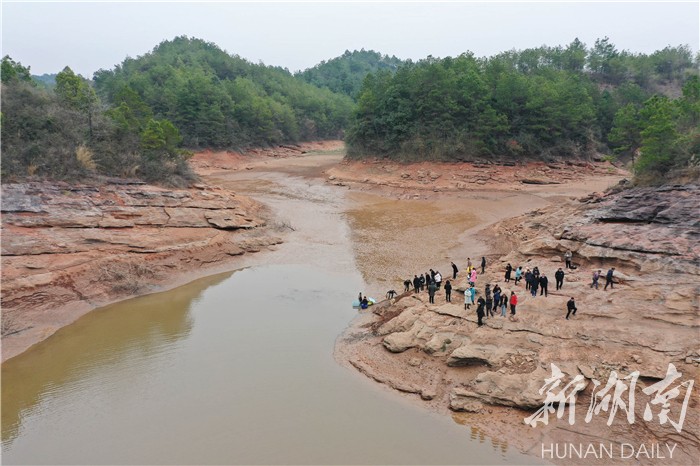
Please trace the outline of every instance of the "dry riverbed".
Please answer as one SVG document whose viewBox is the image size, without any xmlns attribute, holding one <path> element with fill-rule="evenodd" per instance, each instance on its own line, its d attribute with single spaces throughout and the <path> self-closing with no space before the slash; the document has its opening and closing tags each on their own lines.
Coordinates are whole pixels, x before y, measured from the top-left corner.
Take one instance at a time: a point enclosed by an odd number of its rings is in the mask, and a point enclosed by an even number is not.
<svg viewBox="0 0 700 466">
<path fill-rule="evenodd" d="M 325 231 L 330 245 L 339 241 L 336 214 L 347 220 L 355 263 L 341 262 L 336 267 L 357 267 L 366 282 L 364 293 L 381 299 L 390 288 L 401 293 L 403 280 L 433 268 L 451 277 L 450 260 L 464 270 L 467 256 L 476 263 L 485 255 L 490 266 L 477 284 L 496 283 L 520 294 L 519 323 L 496 317 L 477 330 L 473 310 L 463 311 L 463 295 L 454 291 L 452 305 L 439 295 L 435 306 L 426 305 L 427 296 L 410 294 L 361 314 L 337 341 L 336 360 L 432 409 L 445 414 L 496 444 L 510 445 L 539 458 L 543 443 L 598 441 L 601 432 L 613 442 L 677 442 L 680 464 L 697 454 L 698 404 L 693 397 L 682 436 L 640 422 L 630 427 L 620 417 L 610 428 L 600 419 L 571 426 L 562 419 L 533 429 L 522 422 L 543 400 L 538 391 L 554 362 L 569 376 L 582 375 L 587 383 L 580 402 L 590 400 L 593 378 L 605 382 L 613 369 L 624 375 L 635 369 L 642 370 L 640 385 L 648 385 L 663 378 L 668 363 L 675 363 L 686 379 L 698 380 L 698 250 L 692 227 L 648 205 L 664 205 L 690 219 L 697 218 L 697 189 L 656 195 L 642 192 L 625 204 L 617 198 L 596 194 L 581 202 L 579 198 L 617 184 L 627 173 L 607 163 L 500 165 L 478 164 L 400 164 L 384 161 L 343 161 L 343 143 L 331 141 L 257 151 L 253 153 L 201 152 L 190 161 L 205 183 L 189 190 L 165 190 L 141 186 L 15 186 L 3 192 L 3 322 L 12 333 L 3 339 L 3 361 L 97 306 L 126 296 L 172 287 L 202 275 L 265 262 L 267 254 L 248 254 L 274 248 L 281 241 L 294 243 L 284 248 L 285 261 L 328 261 L 328 254 L 315 254 Z M 537 266 L 550 276 L 550 297 L 527 298 L 523 286 L 504 285 L 501 271 L 506 264 Z M 587 284 L 591 270 L 616 265 L 619 279 L 614 291 L 591 291 Z M 554 290 L 554 273 L 566 248 L 574 251 L 579 268 L 567 276 L 564 293 Z M 580 311 L 573 321 L 562 320 L 568 295 L 576 295 Z M 309 222 L 314 222 L 314 205 L 335 210 L 317 217 L 312 235 L 307 236 Z M 587 407 L 580 403 L 577 416 L 583 418 Z M 322 184 L 333 187 L 332 191 L 317 189 Z M 455 285 L 466 285 L 461 274 Z"/>
</svg>

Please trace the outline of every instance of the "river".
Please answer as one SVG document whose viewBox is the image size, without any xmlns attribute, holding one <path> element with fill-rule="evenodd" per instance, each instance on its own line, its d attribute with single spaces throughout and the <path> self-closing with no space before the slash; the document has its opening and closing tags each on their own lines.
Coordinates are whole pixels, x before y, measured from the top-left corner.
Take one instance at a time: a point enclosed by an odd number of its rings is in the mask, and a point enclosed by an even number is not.
<svg viewBox="0 0 700 466">
<path fill-rule="evenodd" d="M 346 191 L 292 174 L 258 170 L 219 180 L 268 203 L 280 218 L 287 219 L 295 230 L 276 251 L 264 252 L 248 268 L 204 278 L 170 291 L 143 296 L 95 310 L 2 366 L 2 451 L 4 464 L 524 464 L 535 460 L 509 449 L 506 439 L 488 439 L 446 417 L 428 411 L 338 363 L 333 358 L 334 342 L 356 313 L 349 304 L 366 283 L 356 264 L 347 217 Z"/>
</svg>

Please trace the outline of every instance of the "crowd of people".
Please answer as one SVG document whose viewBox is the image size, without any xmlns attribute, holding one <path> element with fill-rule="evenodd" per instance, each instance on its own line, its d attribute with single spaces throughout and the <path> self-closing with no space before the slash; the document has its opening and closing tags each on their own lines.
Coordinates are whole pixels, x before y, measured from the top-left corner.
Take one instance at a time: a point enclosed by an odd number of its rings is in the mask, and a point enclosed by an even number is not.
<svg viewBox="0 0 700 466">
<path fill-rule="evenodd" d="M 484 318 L 505 317 L 510 307 L 510 320 L 517 320 L 516 315 L 518 296 L 515 290 L 505 291 L 497 283 L 493 285 L 486 283 L 481 293 L 476 287 L 479 274 L 470 257 L 466 259 L 466 272 L 467 285 L 464 295 L 464 309 L 469 310 L 473 304 L 477 315 L 477 325 L 482 327 Z M 539 296 L 548 297 L 549 278 L 536 266 L 523 270 L 523 266 L 518 266 L 515 270 L 509 262 L 505 268 L 504 282 L 518 286 L 522 279 L 525 285 L 525 292 L 530 293 L 533 298 Z M 412 291 L 416 294 L 427 290 L 429 298 L 429 303 L 434 304 L 436 293 L 441 290 L 443 278 L 439 271 L 431 269 L 424 274 L 418 275 L 404 281 L 404 293 Z M 555 282 L 557 291 L 562 290 L 566 273 L 560 266 L 554 274 Z M 574 297 L 571 297 L 566 306 L 567 310 L 566 319 L 576 315 L 577 308 Z M 448 279 L 444 282 L 445 302 L 452 302 L 451 295 L 453 287 L 452 282 Z M 577 268 L 572 262 L 573 255 L 571 251 L 567 251 L 564 255 L 565 269 L 570 270 Z M 611 267 L 607 272 L 605 276 L 606 281 L 604 291 L 609 287 L 613 288 L 613 279 L 615 268 Z M 597 289 L 602 270 L 594 271 L 591 286 Z M 451 261 L 452 275 L 452 281 L 456 280 L 460 269 L 455 263 Z M 481 275 L 485 273 L 487 262 L 483 256 L 480 261 Z"/>
</svg>

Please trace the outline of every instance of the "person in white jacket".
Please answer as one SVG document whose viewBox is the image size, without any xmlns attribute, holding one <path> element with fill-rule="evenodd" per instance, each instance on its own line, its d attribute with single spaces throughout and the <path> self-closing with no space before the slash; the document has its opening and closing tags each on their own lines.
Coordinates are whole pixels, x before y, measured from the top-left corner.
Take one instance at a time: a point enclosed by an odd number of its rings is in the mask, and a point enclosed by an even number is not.
<svg viewBox="0 0 700 466">
<path fill-rule="evenodd" d="M 473 294 L 474 288 L 470 287 L 467 287 L 464 293 L 465 295 L 465 303 L 464 308 L 465 310 L 469 309 L 473 301 Z"/>
</svg>

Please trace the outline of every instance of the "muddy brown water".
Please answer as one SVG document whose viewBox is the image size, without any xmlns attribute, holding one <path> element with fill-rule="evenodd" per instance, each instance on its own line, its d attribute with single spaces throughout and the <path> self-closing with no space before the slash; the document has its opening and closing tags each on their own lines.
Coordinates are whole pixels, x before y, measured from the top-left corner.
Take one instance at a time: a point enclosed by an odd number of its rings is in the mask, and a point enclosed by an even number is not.
<svg viewBox="0 0 700 466">
<path fill-rule="evenodd" d="M 350 213 L 345 190 L 285 174 L 255 171 L 218 179 L 221 184 L 231 183 L 268 203 L 281 218 L 287 218 L 295 230 L 278 250 L 266 253 L 248 268 L 201 279 L 170 291 L 136 298 L 95 310 L 2 366 L 2 455 L 4 464 L 523 464 L 535 462 L 507 447 L 507 439 L 488 439 L 442 415 L 433 414 L 333 360 L 334 341 L 357 312 L 349 304 L 376 272 L 361 271 L 357 261 L 372 262 L 353 248 L 352 222 L 369 222 L 361 229 L 372 231 L 383 206 L 369 204 L 365 220 Z M 454 218 L 455 237 L 458 229 L 474 225 L 470 214 Z M 403 212 L 390 202 L 383 210 L 399 222 Z M 423 220 L 416 220 L 414 235 L 419 234 Z"/>
</svg>

